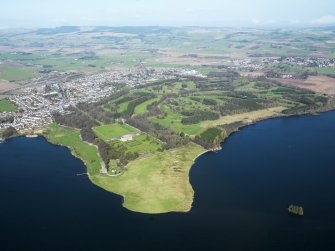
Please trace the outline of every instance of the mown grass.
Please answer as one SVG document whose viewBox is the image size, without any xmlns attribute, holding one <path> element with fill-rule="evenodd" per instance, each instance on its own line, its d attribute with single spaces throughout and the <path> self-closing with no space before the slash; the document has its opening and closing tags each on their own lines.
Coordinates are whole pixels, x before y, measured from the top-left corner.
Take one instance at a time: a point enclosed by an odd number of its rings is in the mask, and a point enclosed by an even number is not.
<svg viewBox="0 0 335 251">
<path fill-rule="evenodd" d="M 87 168 L 89 175 L 96 175 L 100 173 L 101 161 L 99 157 L 97 148 L 81 140 L 79 130 L 76 129 L 63 127 L 56 124 L 52 124 L 47 128 L 47 132 L 45 135 L 48 141 L 54 144 L 65 146 L 71 150 L 72 154 L 80 158 L 85 164 Z"/>
<path fill-rule="evenodd" d="M 151 99 L 145 102 L 140 104 L 141 105 L 136 106 L 135 111 L 134 110 L 135 115 L 142 115 L 146 113 L 147 111 L 147 106 L 150 105 L 155 102 L 159 100 L 159 98 L 153 98 L 155 99 Z"/>
<path fill-rule="evenodd" d="M 0 112 L 12 112 L 17 110 L 17 106 L 7 99 L 2 99 L 4 100 L 0 100 Z"/>
<path fill-rule="evenodd" d="M 150 119 L 152 122 L 157 123 L 165 127 L 170 128 L 176 132 L 183 132 L 189 135 L 195 135 L 202 129 L 197 124 L 187 125 L 182 124 L 181 121 L 184 116 L 179 113 L 175 112 L 170 109 L 165 105 L 160 106 L 166 113 L 166 117 L 162 118 L 160 118 L 154 117 Z"/>
<path fill-rule="evenodd" d="M 94 127 L 93 130 L 99 138 L 106 141 L 108 140 L 132 133 L 134 133 L 137 131 L 133 128 L 126 124 L 122 124 L 115 123 L 111 124 L 110 124 L 97 127 Z"/>
<path fill-rule="evenodd" d="M 124 142 L 123 144 L 127 147 L 128 151 L 133 152 L 137 152 L 140 154 L 155 153 L 161 147 L 161 143 L 157 142 L 156 140 L 151 137 L 147 135 L 143 134 L 134 138 L 133 140 L 128 142 Z"/>
<path fill-rule="evenodd" d="M 170 212 L 188 212 L 191 208 L 194 196 L 194 192 L 189 182 L 189 172 L 195 158 L 205 150 L 201 147 L 194 144 L 190 144 L 186 146 L 135 160 L 126 166 L 127 170 L 123 175 L 118 177 L 98 176 L 91 177 L 92 182 L 108 191 L 124 196 L 124 201 L 123 206 L 133 211 L 152 214 Z"/>
<path fill-rule="evenodd" d="M 124 112 L 127 108 L 129 103 L 129 101 L 121 104 L 120 105 L 118 109 L 117 112 L 120 113 Z"/>
</svg>

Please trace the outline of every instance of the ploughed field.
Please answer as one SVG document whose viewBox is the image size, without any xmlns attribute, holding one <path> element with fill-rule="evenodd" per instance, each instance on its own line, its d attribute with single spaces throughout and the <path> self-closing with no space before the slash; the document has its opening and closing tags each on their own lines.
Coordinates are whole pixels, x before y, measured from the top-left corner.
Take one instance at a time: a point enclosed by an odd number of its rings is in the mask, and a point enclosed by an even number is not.
<svg viewBox="0 0 335 251">
<path fill-rule="evenodd" d="M 307 90 L 281 85 L 275 82 L 261 78 L 252 80 L 238 76 L 221 76 L 205 79 L 189 78 L 156 82 L 130 90 L 126 89 L 97 103 L 83 104 L 70 108 L 71 115 L 55 115 L 56 124 L 50 126 L 44 135 L 49 141 L 69 147 L 73 153 L 85 162 L 91 181 L 98 186 L 124 197 L 124 206 L 130 210 L 145 213 L 186 212 L 191 209 L 194 193 L 189 181 L 189 171 L 194 161 L 202 152 L 220 147 L 220 143 L 233 132 L 244 126 L 266 118 L 312 112 L 322 110 L 334 101 L 330 97 Z"/>
</svg>

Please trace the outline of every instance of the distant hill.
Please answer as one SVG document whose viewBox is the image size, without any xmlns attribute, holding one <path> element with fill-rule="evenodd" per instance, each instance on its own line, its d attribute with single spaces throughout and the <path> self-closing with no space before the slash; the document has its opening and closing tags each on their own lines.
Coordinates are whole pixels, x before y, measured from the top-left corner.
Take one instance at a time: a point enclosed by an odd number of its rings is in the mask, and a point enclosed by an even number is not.
<svg viewBox="0 0 335 251">
<path fill-rule="evenodd" d="M 37 30 L 36 33 L 40 35 L 50 35 L 62 33 L 70 33 L 80 31 L 80 27 L 74 26 L 60 26 L 62 27 L 48 28 L 42 28 Z"/>
</svg>

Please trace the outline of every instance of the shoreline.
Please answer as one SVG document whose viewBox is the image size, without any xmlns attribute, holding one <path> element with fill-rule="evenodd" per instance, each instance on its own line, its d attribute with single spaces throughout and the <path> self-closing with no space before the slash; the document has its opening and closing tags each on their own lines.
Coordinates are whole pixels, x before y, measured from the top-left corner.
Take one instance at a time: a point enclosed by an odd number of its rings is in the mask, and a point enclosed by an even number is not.
<svg viewBox="0 0 335 251">
<path fill-rule="evenodd" d="M 58 146 L 65 147 L 69 150 L 71 155 L 80 160 L 84 165 L 86 169 L 87 175 L 90 181 L 97 186 L 114 194 L 123 198 L 122 206 L 128 210 L 139 213 L 150 214 L 163 214 L 173 212 L 186 213 L 192 210 L 195 194 L 193 187 L 190 181 L 190 173 L 192 168 L 198 159 L 203 155 L 209 152 L 216 152 L 220 151 L 224 149 L 223 145 L 226 140 L 235 133 L 246 127 L 257 124 L 259 122 L 271 119 L 295 117 L 306 116 L 315 116 L 315 114 L 309 112 L 302 114 L 296 114 L 290 115 L 280 114 L 256 120 L 252 123 L 243 125 L 232 132 L 220 142 L 220 146 L 216 148 L 210 149 L 205 150 L 198 154 L 192 158 L 193 160 L 189 167 L 187 167 L 188 171 L 187 177 L 189 185 L 192 190 L 192 200 L 190 205 L 188 209 L 183 211 L 177 210 L 173 210 L 166 212 L 158 212 L 152 213 L 144 211 L 146 210 L 141 211 L 140 209 L 133 210 L 132 208 L 128 208 L 125 204 L 126 198 L 126 194 L 121 194 L 107 189 L 102 185 L 94 179 L 94 177 L 105 176 L 106 178 L 106 175 L 100 174 L 92 175 L 89 174 L 89 169 L 87 161 L 74 151 L 74 149 L 70 146 L 55 143 L 50 140 L 47 136 L 40 131 L 32 138 L 42 137 L 50 144 Z M 30 138 L 23 132 L 19 132 L 19 134 L 10 138 L 21 137 L 19 136 Z M 335 112 L 335 108 L 324 111 L 318 111 L 317 113 Z M 118 178 L 123 175 L 107 175 L 108 178 Z M 83 141 L 86 145 L 88 143 Z"/>
</svg>

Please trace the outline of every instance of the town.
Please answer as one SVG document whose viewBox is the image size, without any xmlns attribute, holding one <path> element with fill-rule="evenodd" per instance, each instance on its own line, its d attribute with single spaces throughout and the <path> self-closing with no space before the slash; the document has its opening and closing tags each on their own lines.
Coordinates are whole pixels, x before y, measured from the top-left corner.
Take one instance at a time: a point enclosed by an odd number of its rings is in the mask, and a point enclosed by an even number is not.
<svg viewBox="0 0 335 251">
<path fill-rule="evenodd" d="M 10 97 L 10 101 L 17 105 L 19 111 L 15 112 L 8 112 L 0 113 L 0 128 L 14 127 L 16 130 L 25 131 L 33 130 L 37 128 L 41 128 L 53 122 L 53 114 L 56 112 L 62 114 L 69 113 L 65 110 L 71 106 L 75 106 L 79 103 L 93 103 L 111 95 L 122 88 L 128 87 L 132 88 L 141 85 L 156 81 L 176 79 L 182 77 L 194 77 L 203 78 L 207 77 L 194 70 L 190 70 L 167 68 L 152 68 L 139 67 L 130 69 L 120 69 L 83 76 L 81 74 L 79 78 L 72 78 L 72 80 L 61 84 L 56 78 L 46 80 L 43 85 L 36 85 L 21 89 L 18 94 Z"/>
</svg>

